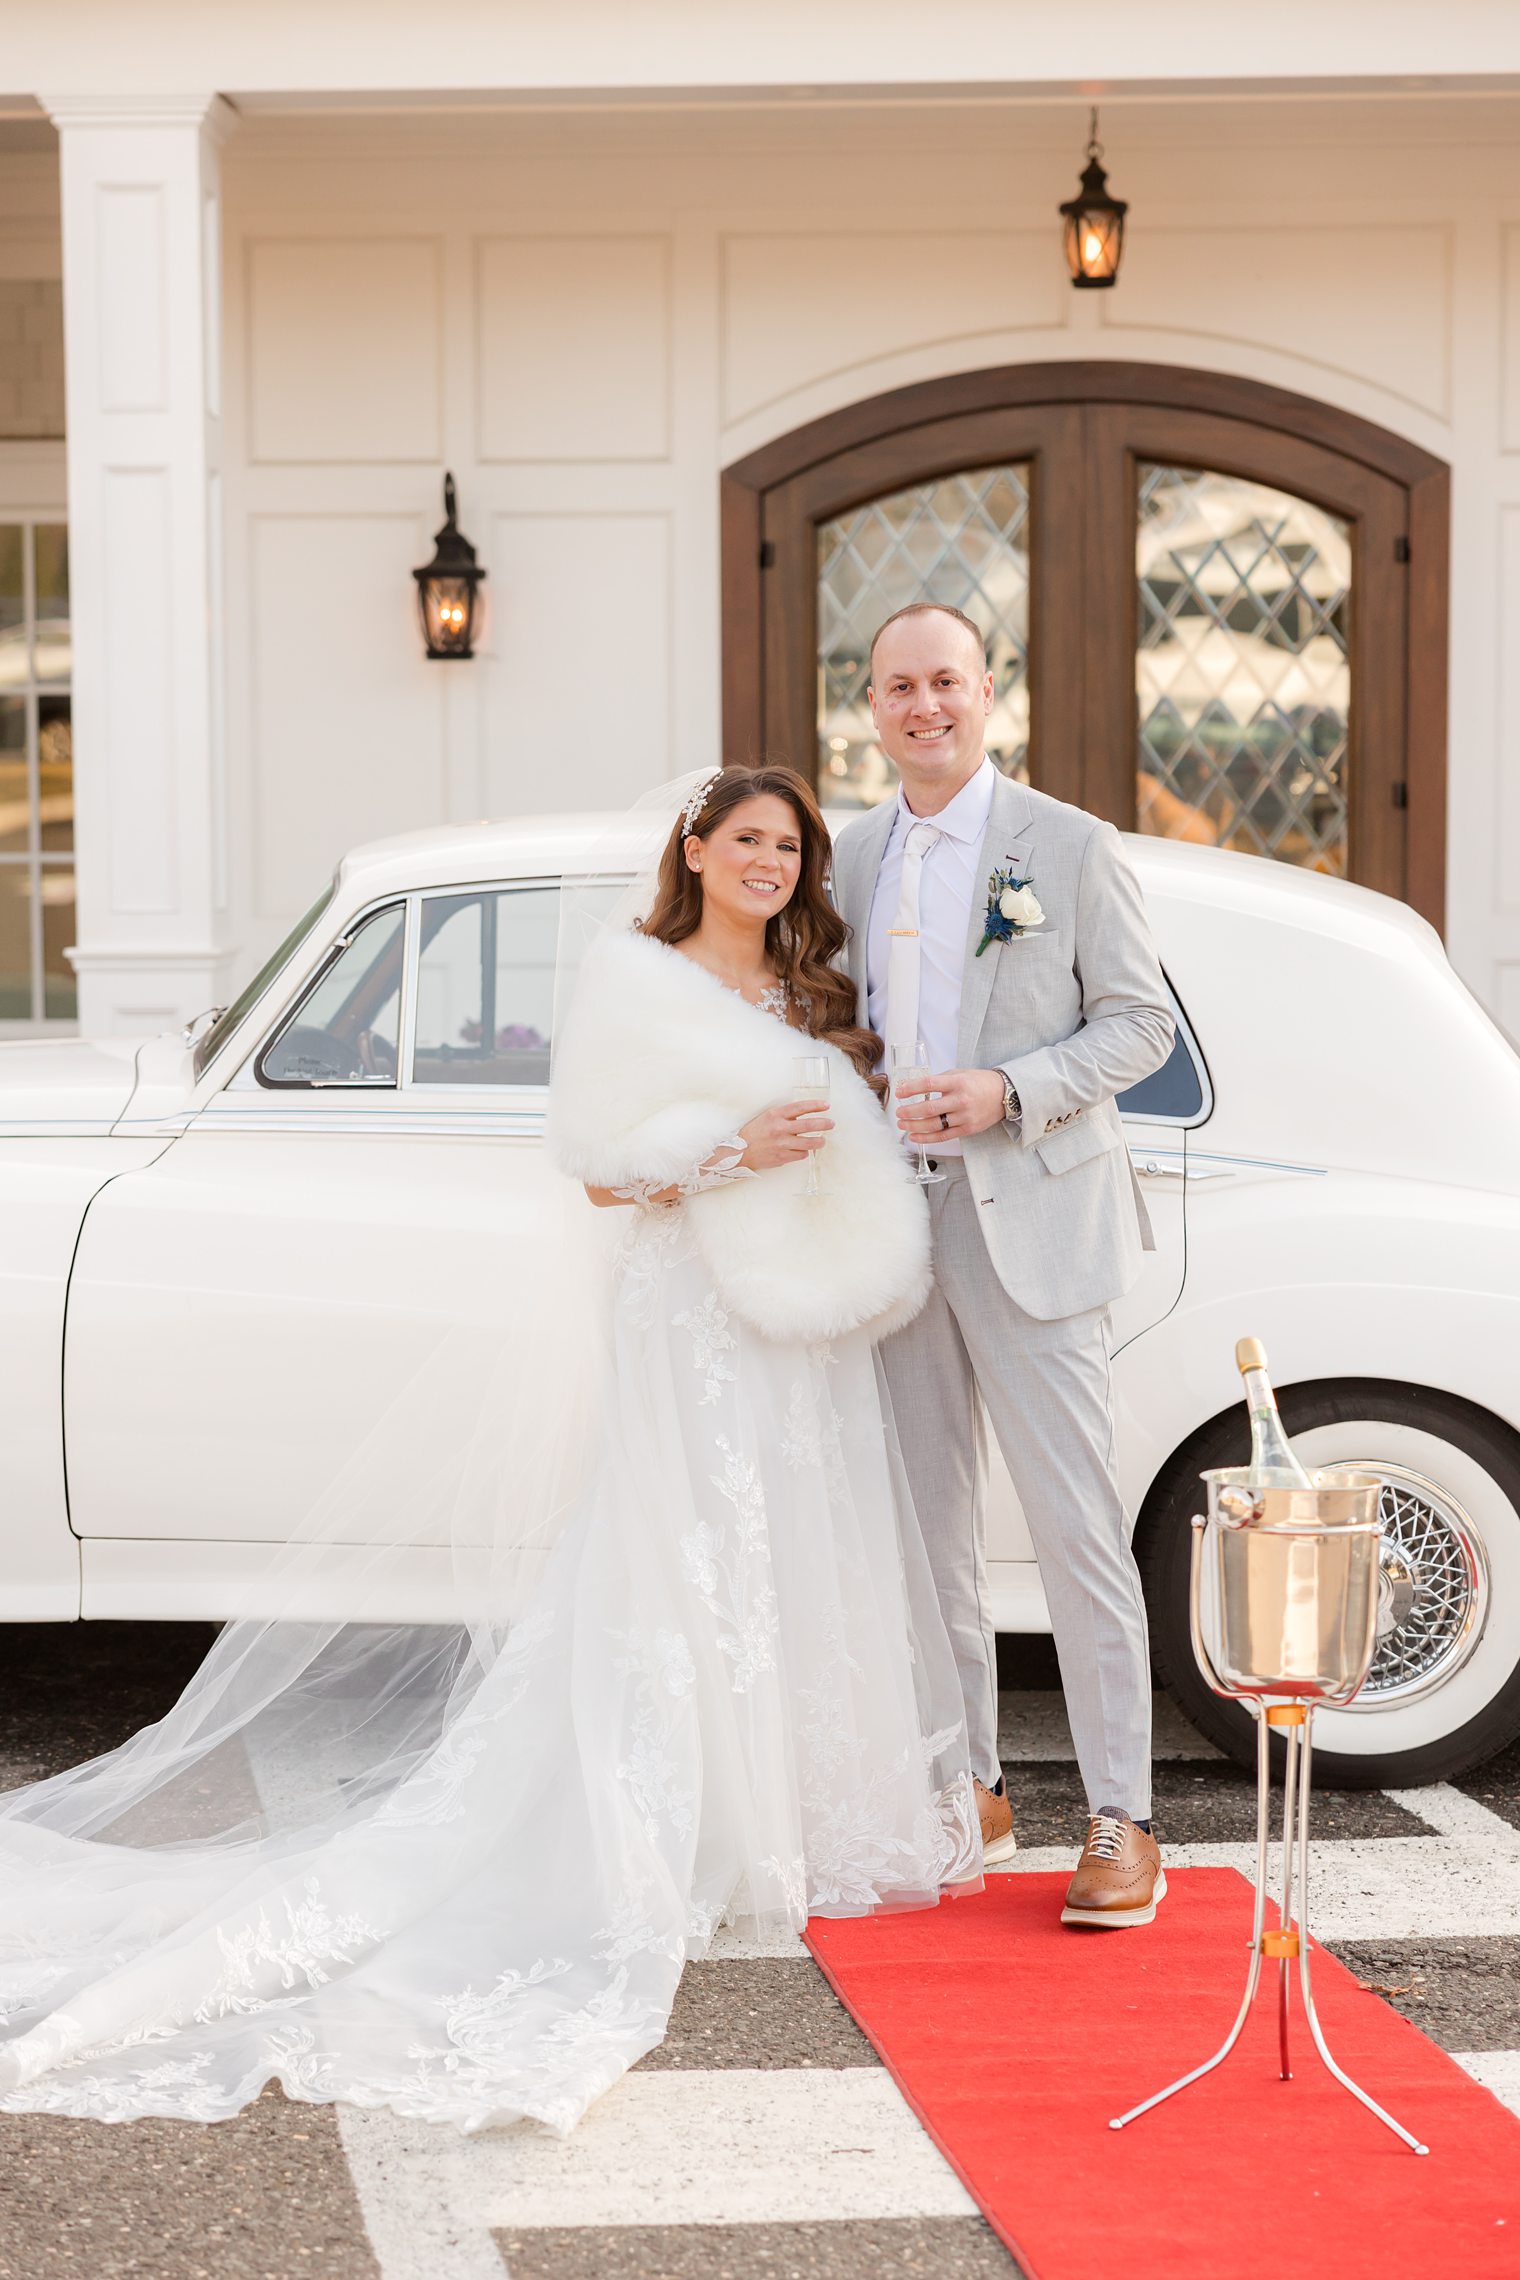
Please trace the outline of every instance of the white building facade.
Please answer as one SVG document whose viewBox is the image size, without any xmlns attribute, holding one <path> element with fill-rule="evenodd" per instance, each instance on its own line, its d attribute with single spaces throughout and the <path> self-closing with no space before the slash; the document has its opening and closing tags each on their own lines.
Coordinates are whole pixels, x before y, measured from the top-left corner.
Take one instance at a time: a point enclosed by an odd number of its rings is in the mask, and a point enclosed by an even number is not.
<svg viewBox="0 0 1520 2280">
<path fill-rule="evenodd" d="M 803 767 L 846 804 L 888 788 L 861 710 L 861 634 L 918 590 L 968 606 L 994 634 L 999 760 L 1127 825 L 1246 846 L 1401 892 L 1443 927 L 1459 971 L 1513 1034 L 1520 1034 L 1520 18 L 1499 6 L 1279 8 L 1272 29 L 1185 1 L 1043 15 L 969 0 L 947 20 L 896 5 L 456 7 L 443 19 L 392 3 L 134 8 L 72 0 L 7 28 L 0 175 L 0 1022 L 128 1034 L 226 1000 L 358 840 L 445 820 L 620 803 L 675 769 L 767 752 Z M 425 658 L 411 572 L 430 552 L 447 469 L 488 579 L 475 656 Z M 1130 202 L 1124 265 L 1112 291 L 1072 288 L 1056 208 L 1073 194 L 1095 100 L 1113 191 Z"/>
</svg>

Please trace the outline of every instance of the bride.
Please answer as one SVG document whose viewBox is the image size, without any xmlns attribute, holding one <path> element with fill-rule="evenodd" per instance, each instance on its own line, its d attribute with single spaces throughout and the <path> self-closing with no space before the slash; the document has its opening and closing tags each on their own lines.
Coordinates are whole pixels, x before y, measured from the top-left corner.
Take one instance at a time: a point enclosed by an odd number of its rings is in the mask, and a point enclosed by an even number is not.
<svg viewBox="0 0 1520 2280">
<path fill-rule="evenodd" d="M 579 1222 L 611 1236 L 595 1291 L 556 1236 L 554 1273 L 582 1309 L 574 1344 L 601 1362 L 596 1402 L 582 1407 L 573 1502 L 526 1606 L 510 1609 L 485 1585 L 468 1620 L 451 1624 L 245 1619 L 229 1624 L 169 1716 L 110 1755 L 0 1801 L 0 2108 L 106 2119 L 230 2117 L 275 2079 L 293 2099 L 348 2101 L 475 2130 L 528 2115 L 562 2130 L 664 2034 L 681 1969 L 728 1923 L 762 1940 L 824 1915 L 921 1906 L 980 1884 L 981 1846 L 954 1669 L 883 1403 L 873 1341 L 923 1302 L 929 1249 L 921 1198 L 867 1080 L 877 1050 L 834 963 L 845 933 L 826 896 L 827 833 L 811 793 L 787 771 L 733 770 L 694 786 L 671 827 L 637 924 L 601 925 L 556 1040 L 548 1139 Z M 534 1502 L 549 1493 L 528 1436 L 517 1423 L 498 1493 Z M 829 1100 L 801 1096 L 800 1054 L 822 1056 Z M 320 1522 L 292 1560 L 321 1551 Z"/>
</svg>

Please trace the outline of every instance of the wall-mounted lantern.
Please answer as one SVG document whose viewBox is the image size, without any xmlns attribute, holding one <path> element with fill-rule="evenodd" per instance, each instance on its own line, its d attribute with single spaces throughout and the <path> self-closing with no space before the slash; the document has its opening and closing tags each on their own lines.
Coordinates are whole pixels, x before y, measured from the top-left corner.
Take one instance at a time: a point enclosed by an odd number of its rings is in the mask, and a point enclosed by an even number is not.
<svg viewBox="0 0 1520 2280">
<path fill-rule="evenodd" d="M 456 493 L 453 475 L 446 472 L 444 486 L 446 521 L 436 534 L 434 556 L 428 564 L 414 569 L 427 656 L 433 659 L 469 658 L 473 652 L 478 587 L 488 573 L 478 565 L 475 547 L 459 531 L 456 518 Z"/>
<path fill-rule="evenodd" d="M 1091 110 L 1087 162 L 1076 198 L 1061 204 L 1066 256 L 1073 285 L 1079 288 L 1111 287 L 1116 281 L 1122 255 L 1127 203 L 1109 195 L 1105 170 L 1100 162 L 1102 147 L 1097 138 L 1097 108 Z"/>
</svg>

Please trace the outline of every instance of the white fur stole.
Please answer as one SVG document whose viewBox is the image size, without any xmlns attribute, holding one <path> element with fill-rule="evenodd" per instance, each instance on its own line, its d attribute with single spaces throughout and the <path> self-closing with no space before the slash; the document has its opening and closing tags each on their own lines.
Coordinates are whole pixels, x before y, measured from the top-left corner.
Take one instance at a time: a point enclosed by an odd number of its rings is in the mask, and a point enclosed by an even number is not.
<svg viewBox="0 0 1520 2280">
<path fill-rule="evenodd" d="M 632 931 L 607 934 L 586 957 L 569 1017 L 556 1038 L 547 1137 L 559 1168 L 590 1186 L 616 1187 L 642 1180 L 671 1183 L 688 1174 L 761 1109 L 797 1097 L 796 1055 L 824 1051 L 831 1061 L 831 1132 L 817 1158 L 820 1194 L 805 1194 L 806 1165 L 779 1167 L 687 1198 L 691 1225 L 723 1305 L 771 1340 L 812 1342 L 866 1327 L 877 1338 L 911 1320 L 925 1301 L 931 1275 L 927 1208 L 887 1115 L 845 1055 L 755 1008 L 678 950 Z"/>
</svg>

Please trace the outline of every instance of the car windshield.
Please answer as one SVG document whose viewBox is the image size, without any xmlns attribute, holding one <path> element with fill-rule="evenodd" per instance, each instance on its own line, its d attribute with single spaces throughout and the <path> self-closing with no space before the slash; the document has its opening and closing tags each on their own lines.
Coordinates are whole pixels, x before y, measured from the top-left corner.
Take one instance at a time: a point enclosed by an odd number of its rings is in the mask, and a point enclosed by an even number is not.
<svg viewBox="0 0 1520 2280">
<path fill-rule="evenodd" d="M 226 1040 L 237 1030 L 248 1012 L 314 927 L 333 899 L 337 883 L 336 874 L 317 899 L 235 1000 L 218 1017 L 197 1044 L 194 1059 L 194 1076 L 199 1077 Z"/>
</svg>

